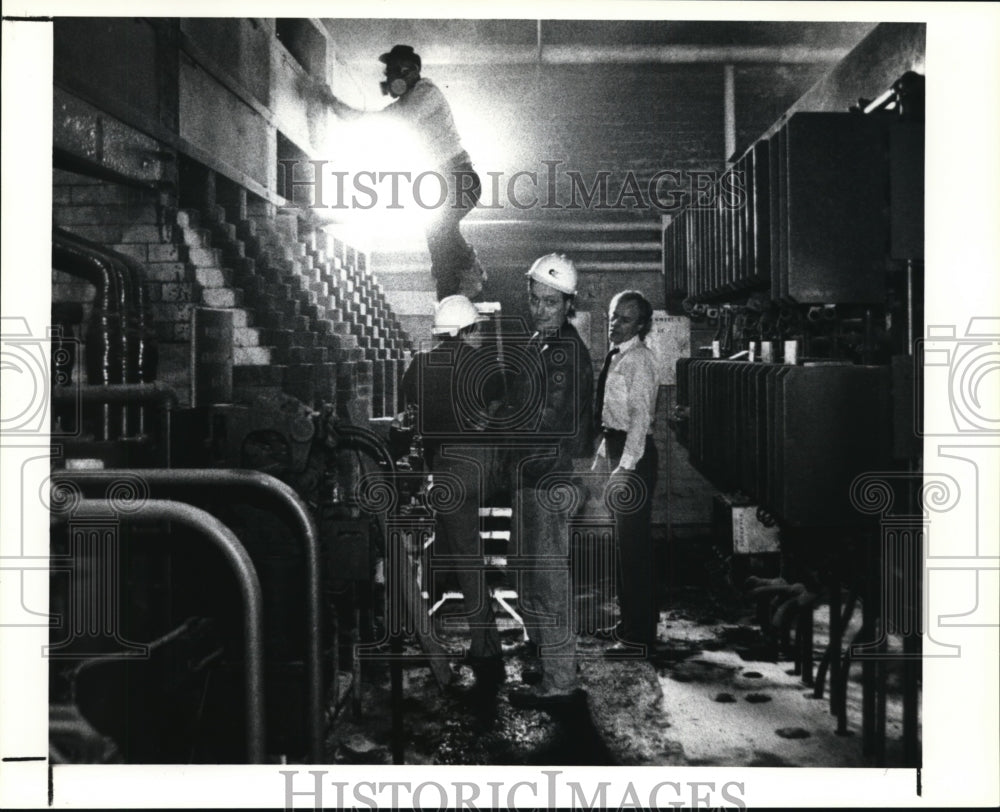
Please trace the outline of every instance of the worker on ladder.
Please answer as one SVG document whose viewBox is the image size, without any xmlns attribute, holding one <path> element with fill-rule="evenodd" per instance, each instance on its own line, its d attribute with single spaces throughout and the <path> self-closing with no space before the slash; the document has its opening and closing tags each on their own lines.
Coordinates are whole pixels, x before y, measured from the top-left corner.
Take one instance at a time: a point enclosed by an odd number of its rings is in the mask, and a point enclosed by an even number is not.
<svg viewBox="0 0 1000 812">
<path fill-rule="evenodd" d="M 438 301 L 457 293 L 474 300 L 481 292 L 486 276 L 473 248 L 463 238 L 459 226 L 461 220 L 475 207 L 481 196 L 481 181 L 463 147 L 448 103 L 443 93 L 431 80 L 421 76 L 422 60 L 410 45 L 396 45 L 378 58 L 385 66 L 385 79 L 380 85 L 383 95 L 389 95 L 396 101 L 380 111 L 359 111 L 339 99 L 327 84 L 308 79 L 301 84 L 304 93 L 325 103 L 340 117 L 351 120 L 368 114 L 388 117 L 400 125 L 399 149 L 405 151 L 423 148 L 433 165 L 428 167 L 447 187 L 447 195 L 435 209 L 425 231 Z M 406 143 L 406 133 L 415 133 L 420 143 Z"/>
</svg>

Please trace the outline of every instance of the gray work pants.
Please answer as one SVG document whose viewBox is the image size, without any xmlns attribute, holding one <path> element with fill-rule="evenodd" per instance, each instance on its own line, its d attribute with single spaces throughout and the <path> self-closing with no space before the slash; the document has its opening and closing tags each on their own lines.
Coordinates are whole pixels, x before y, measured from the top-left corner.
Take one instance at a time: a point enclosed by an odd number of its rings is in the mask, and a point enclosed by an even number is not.
<svg viewBox="0 0 1000 812">
<path fill-rule="evenodd" d="M 543 692 L 569 692 L 577 687 L 576 658 L 576 633 L 572 623 L 574 617 L 569 559 L 569 539 L 566 513 L 555 509 L 539 498 L 540 492 L 530 487 L 516 489 L 514 501 L 514 522 L 517 558 L 509 563 L 514 565 L 518 574 L 519 602 L 529 637 L 538 645 L 543 669 L 543 678 L 540 688 Z"/>
</svg>

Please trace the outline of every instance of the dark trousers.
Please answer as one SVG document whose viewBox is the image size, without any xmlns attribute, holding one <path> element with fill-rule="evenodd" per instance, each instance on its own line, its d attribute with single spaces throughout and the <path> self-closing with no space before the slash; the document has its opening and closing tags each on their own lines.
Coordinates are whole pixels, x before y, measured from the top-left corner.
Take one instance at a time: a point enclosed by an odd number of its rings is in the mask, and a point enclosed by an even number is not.
<svg viewBox="0 0 1000 812">
<path fill-rule="evenodd" d="M 460 222 L 476 205 L 481 195 L 481 180 L 469 161 L 462 161 L 440 171 L 448 186 L 448 196 L 445 202 L 433 212 L 433 218 L 426 227 L 426 240 L 431 259 L 431 270 L 435 283 L 438 300 L 459 292 L 463 275 L 472 269 L 475 257 L 473 250 L 463 237 L 459 227 Z"/>
<path fill-rule="evenodd" d="M 496 467 L 494 450 L 485 446 L 463 446 L 451 449 L 450 456 L 435 454 L 434 473 L 453 475 L 462 486 L 458 503 L 442 510 L 436 518 L 439 535 L 435 537 L 430 565 L 432 577 L 449 572 L 453 573 L 463 594 L 464 612 L 463 617 L 445 620 L 467 620 L 470 636 L 469 656 L 479 659 L 501 657 L 501 644 L 490 592 L 486 579 L 483 544 L 480 535 L 479 507 L 489 502 L 493 472 Z M 451 483 L 444 486 L 451 490 Z"/>
<path fill-rule="evenodd" d="M 651 645 L 655 642 L 658 618 L 653 547 L 651 539 L 651 519 L 652 501 L 657 479 L 658 455 L 652 436 L 647 434 L 644 453 L 633 472 L 628 472 L 619 486 L 629 488 L 627 496 L 615 502 L 622 509 L 615 511 L 618 571 L 617 576 L 622 631 L 620 637 L 628 642 Z M 625 441 L 625 432 L 604 432 L 609 463 L 613 470 L 619 464 Z M 634 475 L 643 487 L 627 482 Z M 616 487 L 615 478 L 609 483 L 609 487 Z"/>
</svg>

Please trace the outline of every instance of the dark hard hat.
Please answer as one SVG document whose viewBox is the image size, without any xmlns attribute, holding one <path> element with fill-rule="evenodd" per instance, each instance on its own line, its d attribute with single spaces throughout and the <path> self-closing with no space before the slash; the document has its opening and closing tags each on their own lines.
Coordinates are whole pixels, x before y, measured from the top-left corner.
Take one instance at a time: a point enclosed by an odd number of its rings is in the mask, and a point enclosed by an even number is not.
<svg viewBox="0 0 1000 812">
<path fill-rule="evenodd" d="M 413 47 L 408 45 L 397 44 L 393 46 L 390 51 L 379 56 L 379 61 L 385 64 L 400 62 L 405 62 L 414 64 L 418 70 L 421 68 L 421 59 L 419 55 L 415 53 Z"/>
</svg>

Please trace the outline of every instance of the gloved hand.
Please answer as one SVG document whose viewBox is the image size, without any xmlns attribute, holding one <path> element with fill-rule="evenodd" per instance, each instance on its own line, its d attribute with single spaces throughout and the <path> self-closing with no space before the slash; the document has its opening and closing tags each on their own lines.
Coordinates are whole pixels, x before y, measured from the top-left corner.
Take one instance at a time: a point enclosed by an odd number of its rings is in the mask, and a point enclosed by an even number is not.
<svg viewBox="0 0 1000 812">
<path fill-rule="evenodd" d="M 321 101 L 332 106 L 339 101 L 333 93 L 329 85 L 323 80 L 308 74 L 301 74 L 297 81 L 297 89 L 300 95 L 307 100 L 314 101 Z"/>
</svg>

